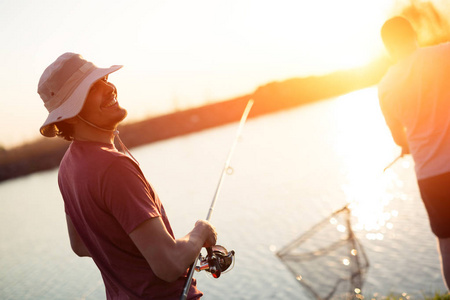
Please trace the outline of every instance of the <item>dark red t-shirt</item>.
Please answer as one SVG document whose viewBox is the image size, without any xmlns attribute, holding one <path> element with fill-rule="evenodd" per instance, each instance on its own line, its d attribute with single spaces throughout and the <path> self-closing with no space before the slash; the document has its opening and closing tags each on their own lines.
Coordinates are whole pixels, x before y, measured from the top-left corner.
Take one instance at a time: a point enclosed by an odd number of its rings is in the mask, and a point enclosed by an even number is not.
<svg viewBox="0 0 450 300">
<path fill-rule="evenodd" d="M 89 251 L 94 261 L 100 270 L 105 284 L 107 299 L 178 299 L 181 294 L 185 281 L 185 276 L 172 283 L 165 282 L 157 277 L 153 272 L 145 259 L 132 241 L 129 235 L 138 225 L 150 218 L 161 217 L 170 235 L 174 236 L 163 206 L 158 196 L 154 191 L 135 162 L 125 155 L 117 151 L 113 145 L 100 143 L 73 141 L 61 162 L 58 177 L 59 187 L 65 203 L 65 211 L 70 217 L 76 229 Z M 202 294 L 196 287 L 196 283 L 194 279 L 189 294 L 189 299 L 199 298 Z"/>
</svg>

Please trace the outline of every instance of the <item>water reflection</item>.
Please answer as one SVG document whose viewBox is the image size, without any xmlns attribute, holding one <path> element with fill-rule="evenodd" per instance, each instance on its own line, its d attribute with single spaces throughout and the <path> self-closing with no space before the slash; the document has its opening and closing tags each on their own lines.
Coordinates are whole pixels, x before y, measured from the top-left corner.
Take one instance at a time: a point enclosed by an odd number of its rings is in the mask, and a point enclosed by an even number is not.
<svg viewBox="0 0 450 300">
<path fill-rule="evenodd" d="M 372 240 L 383 240 L 386 232 L 394 227 L 392 220 L 398 216 L 399 211 L 387 209 L 390 202 L 397 197 L 403 198 L 407 196 L 400 193 L 403 183 L 395 170 L 399 165 L 404 168 L 410 168 L 410 158 L 402 158 L 384 172 L 383 169 L 398 155 L 395 151 L 400 151 L 395 145 L 386 126 L 378 105 L 376 89 L 373 88 L 351 93 L 344 98 L 337 100 L 336 111 L 336 128 L 337 132 L 334 145 L 336 153 L 342 157 L 341 173 L 345 179 L 341 187 L 354 217 L 354 230 L 361 231 L 366 231 L 366 238 Z"/>
<path fill-rule="evenodd" d="M 211 299 L 308 299 L 305 291 L 274 255 L 276 248 L 287 243 L 348 202 L 354 209 L 355 221 L 351 223 L 361 229 L 384 219 L 378 230 L 355 232 L 372 263 L 363 288 L 364 295 L 399 293 L 403 292 L 416 293 L 421 300 L 422 291 L 444 290 L 434 238 L 426 222 L 426 213 L 420 201 L 412 170 L 410 158 L 403 158 L 383 174 L 383 168 L 398 155 L 400 150 L 393 145 L 388 131 L 384 129 L 384 121 L 378 115 L 377 126 L 372 120 L 377 111 L 376 89 L 369 89 L 348 95 L 352 101 L 342 98 L 251 120 L 245 127 L 243 143 L 238 147 L 232 162 L 236 172 L 228 177 L 213 220 L 218 229 L 220 243 L 234 248 L 239 256 L 233 272 L 217 281 L 201 274 L 197 277 L 200 289 Z M 51 171 L 0 184 L 0 234 L 4 242 L 0 246 L 0 299 L 105 299 L 99 271 L 91 261 L 77 258 L 70 249 L 64 217 L 64 209 L 56 181 L 56 171 Z M 144 172 L 157 189 L 164 202 L 177 236 L 182 236 L 195 218 L 205 218 L 203 206 L 209 206 L 224 159 L 228 153 L 230 140 L 234 138 L 236 123 L 231 125 L 133 149 L 133 154 L 140 162 Z M 339 247 L 337 270 L 344 270 L 354 265 L 353 260 L 361 254 L 360 248 Z M 309 273 L 299 275 L 306 281 L 309 274 L 317 276 L 316 282 L 329 281 L 331 275 L 326 261 L 306 260 L 315 264 Z M 336 218 L 335 223 L 312 249 L 319 249 L 348 232 L 340 233 L 335 226 L 348 224 Z M 384 235 L 384 240 L 366 240 L 365 234 L 375 239 L 378 233 Z M 348 267 L 342 263 L 345 258 L 351 262 Z M 371 220 L 363 215 L 376 216 Z M 329 126 L 323 119 L 334 123 Z M 300 130 L 312 127 L 316 130 Z M 355 248 L 357 256 L 351 253 Z M 345 186 L 345 195 L 341 190 Z"/>
</svg>

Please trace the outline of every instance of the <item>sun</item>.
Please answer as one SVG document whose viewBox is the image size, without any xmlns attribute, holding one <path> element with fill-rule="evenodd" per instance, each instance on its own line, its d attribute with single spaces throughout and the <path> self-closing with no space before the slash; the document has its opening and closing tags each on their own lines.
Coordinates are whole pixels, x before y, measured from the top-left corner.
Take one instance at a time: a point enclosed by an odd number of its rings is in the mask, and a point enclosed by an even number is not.
<svg viewBox="0 0 450 300">
<path fill-rule="evenodd" d="M 368 63 L 378 56 L 383 49 L 379 33 L 379 29 L 385 20 L 387 8 L 392 5 L 388 0 L 384 0 L 371 2 L 354 0 L 332 1 L 286 1 L 243 1 L 248 4 L 236 17 L 237 22 L 236 26 L 240 31 L 242 36 L 246 36 L 253 40 L 267 53 L 278 53 L 283 57 L 276 57 L 281 62 L 289 58 L 294 68 L 320 73 L 357 67 Z"/>
<path fill-rule="evenodd" d="M 361 66 L 369 63 L 380 55 L 383 51 L 383 47 L 379 33 L 379 29 L 383 23 L 384 15 L 376 10 L 370 11 L 361 8 L 357 9 L 351 7 L 356 6 L 361 6 L 361 4 L 349 0 L 343 2 L 335 2 L 325 11 L 319 15 L 321 20 L 317 22 L 317 16 L 311 16 L 310 23 L 313 25 L 310 33 L 303 41 L 310 42 L 310 46 L 314 51 L 315 57 L 314 61 L 319 64 L 322 69 L 328 68 L 336 70 L 347 69 Z"/>
</svg>

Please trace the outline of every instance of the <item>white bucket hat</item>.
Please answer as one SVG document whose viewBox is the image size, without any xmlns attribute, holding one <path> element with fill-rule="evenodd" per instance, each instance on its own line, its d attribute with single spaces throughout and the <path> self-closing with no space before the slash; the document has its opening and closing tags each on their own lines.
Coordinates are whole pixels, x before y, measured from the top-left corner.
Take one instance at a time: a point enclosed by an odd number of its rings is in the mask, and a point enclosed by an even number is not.
<svg viewBox="0 0 450 300">
<path fill-rule="evenodd" d="M 68 119 L 76 116 L 81 110 L 92 84 L 111 73 L 121 69 L 122 65 L 114 65 L 109 68 L 99 68 L 92 63 L 85 60 L 81 55 L 73 53 L 64 53 L 54 62 L 46 68 L 41 77 L 38 86 L 38 92 L 43 101 L 45 106 L 49 112 L 48 117 L 40 129 L 40 133 L 47 137 L 55 137 L 57 129 L 54 123 Z"/>
</svg>

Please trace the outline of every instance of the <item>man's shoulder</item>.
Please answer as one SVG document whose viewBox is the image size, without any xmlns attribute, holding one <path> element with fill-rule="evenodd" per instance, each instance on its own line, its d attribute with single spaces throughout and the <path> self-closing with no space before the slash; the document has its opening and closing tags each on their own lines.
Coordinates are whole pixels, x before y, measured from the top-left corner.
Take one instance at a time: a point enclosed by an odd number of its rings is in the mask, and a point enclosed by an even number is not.
<svg viewBox="0 0 450 300">
<path fill-rule="evenodd" d="M 137 165 L 129 157 L 122 153 L 117 151 L 114 147 L 104 146 L 83 145 L 83 146 L 72 144 L 69 148 L 60 164 L 58 175 L 60 183 L 62 182 L 69 183 L 74 181 L 81 182 L 103 182 L 111 180 L 111 178 L 120 178 L 117 183 L 126 183 L 137 178 L 143 178 L 142 173 Z"/>
<path fill-rule="evenodd" d="M 60 167 L 72 167 L 79 166 L 91 169 L 105 169 L 114 164 L 134 164 L 128 158 L 127 156 L 117 150 L 113 145 L 107 144 L 87 142 L 74 141 L 68 149 L 61 162 Z"/>
<path fill-rule="evenodd" d="M 124 154 L 118 152 L 114 145 L 110 144 L 95 142 L 73 141 L 69 147 L 69 151 L 75 153 L 90 154 L 90 156 L 94 156 L 98 155 L 108 157 L 114 157 L 119 156 Z"/>
<path fill-rule="evenodd" d="M 416 64 L 418 63 L 418 57 L 423 54 L 419 51 L 415 51 L 414 53 L 392 65 L 388 70 L 379 83 L 378 86 L 379 94 L 381 90 L 381 93 L 394 90 L 398 88 L 403 84 L 407 83 L 410 79 Z"/>
<path fill-rule="evenodd" d="M 420 48 L 421 50 L 426 51 L 440 51 L 445 50 L 450 51 L 450 42 L 446 42 L 442 43 L 425 47 Z"/>
<path fill-rule="evenodd" d="M 420 47 L 414 54 L 414 63 L 419 63 L 422 65 L 428 65 L 431 63 L 436 63 L 438 64 L 443 61 L 450 61 L 450 42 L 446 42 L 444 43 L 422 47 Z"/>
<path fill-rule="evenodd" d="M 393 84 L 395 87 L 395 81 L 400 77 L 396 74 L 399 72 L 397 65 L 393 65 L 395 66 L 391 66 L 383 77 L 378 84 L 378 91 L 379 97 L 381 96 L 393 88 Z"/>
</svg>

